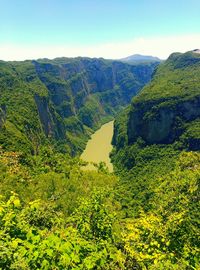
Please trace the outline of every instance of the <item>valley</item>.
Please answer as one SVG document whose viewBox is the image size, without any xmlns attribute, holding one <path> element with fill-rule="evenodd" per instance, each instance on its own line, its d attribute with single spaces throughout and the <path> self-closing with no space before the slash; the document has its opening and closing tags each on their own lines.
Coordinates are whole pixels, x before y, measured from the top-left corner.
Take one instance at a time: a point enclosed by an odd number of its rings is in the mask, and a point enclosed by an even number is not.
<svg viewBox="0 0 200 270">
<path fill-rule="evenodd" d="M 50 145 L 56 149 L 54 150 L 67 152 L 74 156 L 82 152 L 90 135 L 104 123 L 112 120 L 115 115 L 130 102 L 132 97 L 151 79 L 152 74 L 159 63 L 155 62 L 148 64 L 130 65 L 119 61 L 91 58 L 78 57 L 76 58 L 57 58 L 53 60 L 41 59 L 32 61 L 12 62 L 8 62 L 0 61 L 0 83 L 1 87 L 0 96 L 0 143 L 5 149 L 19 151 L 29 154 L 38 154 L 42 145 Z"/>
<path fill-rule="evenodd" d="M 184 53 L 172 53 L 166 61 L 152 63 L 152 58 L 142 63 L 126 63 L 118 61 L 93 58 L 62 58 L 17 62 L 0 61 L 0 269 L 41 270 L 83 269 L 134 270 L 200 270 L 200 237 L 199 233 L 200 219 L 199 189 L 200 167 L 200 54 L 193 51 Z M 94 166 L 86 162 L 100 163 Z"/>
</svg>

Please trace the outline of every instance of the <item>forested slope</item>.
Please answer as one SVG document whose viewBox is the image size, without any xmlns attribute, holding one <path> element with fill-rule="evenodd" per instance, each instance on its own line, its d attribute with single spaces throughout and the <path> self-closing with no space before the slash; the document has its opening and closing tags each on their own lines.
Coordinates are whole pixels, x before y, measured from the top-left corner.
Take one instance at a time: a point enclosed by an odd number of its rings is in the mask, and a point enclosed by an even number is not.
<svg viewBox="0 0 200 270">
<path fill-rule="evenodd" d="M 115 122 L 113 142 L 115 148 L 112 155 L 116 173 L 121 177 L 116 189 L 117 197 L 121 203 L 124 219 L 131 219 L 130 227 L 133 234 L 132 239 L 132 251 L 144 264 L 147 269 L 161 269 L 165 268 L 172 269 L 198 269 L 199 247 L 199 234 L 198 230 L 200 217 L 199 193 L 200 159 L 199 161 L 200 140 L 200 55 L 193 52 L 188 52 L 184 54 L 176 53 L 171 55 L 168 60 L 159 66 L 152 81 L 133 99 L 131 105 L 117 117 Z M 165 242 L 165 249 L 161 248 Z M 159 255 L 155 254 L 159 249 Z"/>
</svg>

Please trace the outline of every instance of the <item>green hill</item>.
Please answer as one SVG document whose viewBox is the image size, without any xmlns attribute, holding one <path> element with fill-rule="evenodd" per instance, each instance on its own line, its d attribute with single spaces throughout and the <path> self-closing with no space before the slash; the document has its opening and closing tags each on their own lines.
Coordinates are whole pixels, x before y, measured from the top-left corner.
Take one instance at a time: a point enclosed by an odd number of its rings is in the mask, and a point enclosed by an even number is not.
<svg viewBox="0 0 200 270">
<path fill-rule="evenodd" d="M 200 124 L 200 55 L 193 52 L 188 52 L 184 54 L 176 53 L 171 55 L 167 61 L 159 65 L 152 80 L 132 101 L 131 105 L 116 117 L 114 129 L 112 160 L 115 166 L 115 172 L 121 178 L 116 188 L 116 195 L 122 207 L 122 212 L 125 219 L 131 220 L 129 227 L 133 234 L 131 239 L 133 244 L 129 247 L 142 264 L 142 269 L 198 269 L 199 245 L 199 237 L 198 230 L 200 217 L 199 212 L 200 208 L 198 195 L 199 191 L 199 176 Z M 160 250 L 162 244 L 158 241 L 163 235 L 169 242 L 163 251 L 156 255 L 156 250 Z"/>
<path fill-rule="evenodd" d="M 183 148 L 191 149 L 196 149 L 198 144 L 198 123 L 200 115 L 200 92 L 199 88 L 200 84 L 200 79 L 198 75 L 200 71 L 200 55 L 193 52 L 188 52 L 183 54 L 178 53 L 172 54 L 166 62 L 160 64 L 152 80 L 132 101 L 128 114 L 127 127 L 125 127 L 127 130 L 127 140 L 129 145 L 133 144 L 139 138 L 140 138 L 150 145 L 157 143 L 160 144 L 170 144 L 176 142 L 182 143 Z M 191 138 L 187 140 L 188 129 L 190 132 Z M 113 140 L 116 141 L 117 137 Z"/>
<path fill-rule="evenodd" d="M 200 55 L 192 52 L 183 54 L 172 54 L 166 62 L 159 67 L 152 81 L 133 102 L 128 125 L 128 138 L 129 142 L 133 142 L 138 137 L 140 137 L 150 144 L 155 143 L 171 143 L 180 138 L 180 137 L 189 127 L 191 124 L 193 126 L 192 122 L 200 116 L 200 93 L 199 89 L 200 83 L 200 79 L 198 75 L 200 71 Z M 194 141 L 194 145 L 190 139 L 189 148 L 194 149 L 198 143 L 195 139 Z M 198 140 L 198 135 L 196 139 Z"/>
</svg>

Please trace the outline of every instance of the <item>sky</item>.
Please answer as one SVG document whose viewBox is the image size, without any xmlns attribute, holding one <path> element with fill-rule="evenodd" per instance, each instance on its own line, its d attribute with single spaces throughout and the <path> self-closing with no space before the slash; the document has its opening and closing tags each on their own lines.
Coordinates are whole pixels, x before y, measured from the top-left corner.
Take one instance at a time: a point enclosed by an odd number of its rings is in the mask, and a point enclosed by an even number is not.
<svg viewBox="0 0 200 270">
<path fill-rule="evenodd" d="M 166 59 L 170 53 L 177 51 L 182 52 L 195 49 L 200 47 L 200 0 L 85 0 L 0 0 L 0 59 L 5 60 L 19 60 L 45 58 L 86 56 L 91 57 L 102 57 L 112 59 L 119 59 L 136 53 L 157 56 L 162 59 Z"/>
</svg>

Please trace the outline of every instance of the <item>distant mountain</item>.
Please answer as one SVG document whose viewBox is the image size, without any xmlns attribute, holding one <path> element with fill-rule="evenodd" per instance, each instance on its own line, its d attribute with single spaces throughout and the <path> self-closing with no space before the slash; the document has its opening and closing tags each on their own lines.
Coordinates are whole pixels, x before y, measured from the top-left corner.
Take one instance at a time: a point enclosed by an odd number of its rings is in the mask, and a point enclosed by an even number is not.
<svg viewBox="0 0 200 270">
<path fill-rule="evenodd" d="M 155 62 L 161 62 L 162 60 L 157 57 L 144 55 L 136 54 L 129 56 L 121 59 L 119 60 L 127 63 L 135 64 L 140 63 Z"/>
<path fill-rule="evenodd" d="M 192 51 L 195 53 L 200 53 L 200 49 L 196 49 Z"/>
</svg>

